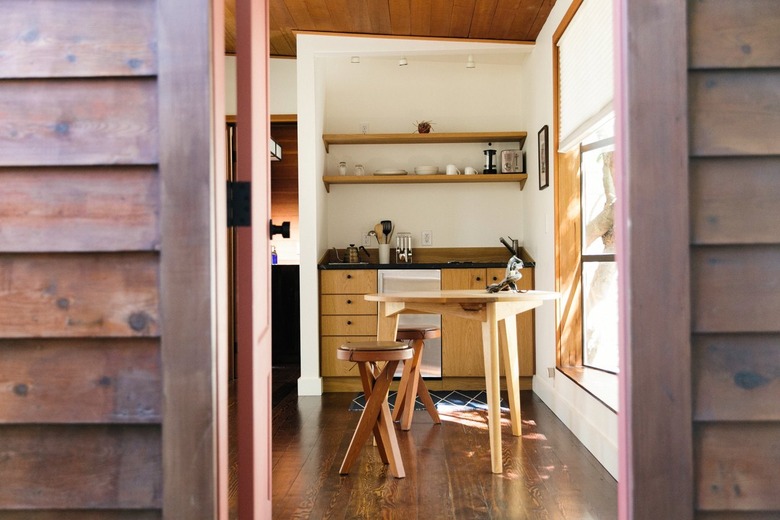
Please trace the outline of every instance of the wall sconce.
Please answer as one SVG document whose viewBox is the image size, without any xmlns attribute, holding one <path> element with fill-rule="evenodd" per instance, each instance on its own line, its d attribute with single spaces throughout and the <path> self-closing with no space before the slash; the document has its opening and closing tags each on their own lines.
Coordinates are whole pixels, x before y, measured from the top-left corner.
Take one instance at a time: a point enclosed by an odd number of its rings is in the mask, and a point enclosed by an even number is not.
<svg viewBox="0 0 780 520">
<path fill-rule="evenodd" d="M 399 61 L 399 66 L 404 66 L 408 65 L 408 62 L 406 57 L 402 57 Z"/>
<path fill-rule="evenodd" d="M 472 55 L 468 55 L 466 66 L 467 69 L 471 69 L 475 68 L 475 63 Z"/>
<path fill-rule="evenodd" d="M 360 62 L 360 57 L 358 56 L 352 56 L 351 59 L 351 63 L 355 64 L 359 64 Z"/>
</svg>

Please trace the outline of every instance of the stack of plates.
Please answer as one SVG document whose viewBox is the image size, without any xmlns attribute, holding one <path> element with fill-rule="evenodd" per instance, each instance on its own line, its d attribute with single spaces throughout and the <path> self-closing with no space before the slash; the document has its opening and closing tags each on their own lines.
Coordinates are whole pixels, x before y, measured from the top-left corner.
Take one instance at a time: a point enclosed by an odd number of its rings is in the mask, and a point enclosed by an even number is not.
<svg viewBox="0 0 780 520">
<path fill-rule="evenodd" d="M 405 175 L 408 173 L 406 170 L 398 169 L 379 169 L 374 172 L 374 175 Z"/>
<path fill-rule="evenodd" d="M 438 174 L 440 169 L 436 166 L 419 166 L 414 168 L 417 175 L 423 175 Z"/>
</svg>

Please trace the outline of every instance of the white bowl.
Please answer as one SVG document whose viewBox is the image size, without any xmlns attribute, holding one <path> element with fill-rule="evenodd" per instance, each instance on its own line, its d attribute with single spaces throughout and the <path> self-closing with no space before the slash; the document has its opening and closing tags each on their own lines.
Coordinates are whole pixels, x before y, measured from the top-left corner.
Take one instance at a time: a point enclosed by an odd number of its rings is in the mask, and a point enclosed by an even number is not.
<svg viewBox="0 0 780 520">
<path fill-rule="evenodd" d="M 439 173 L 439 169 L 438 166 L 417 166 L 419 167 L 415 167 L 415 173 L 419 175 L 435 174 Z"/>
</svg>

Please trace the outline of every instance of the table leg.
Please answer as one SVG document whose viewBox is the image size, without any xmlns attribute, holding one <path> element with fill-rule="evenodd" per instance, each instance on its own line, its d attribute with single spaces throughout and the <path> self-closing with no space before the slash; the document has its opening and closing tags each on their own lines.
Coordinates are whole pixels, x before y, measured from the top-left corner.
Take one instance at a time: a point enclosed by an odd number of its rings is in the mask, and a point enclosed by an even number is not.
<svg viewBox="0 0 780 520">
<path fill-rule="evenodd" d="M 482 324 L 483 349 L 488 407 L 488 422 L 492 473 L 502 473 L 501 425 L 500 406 L 499 354 L 498 327 L 495 304 L 488 304 L 486 308 L 486 320 Z"/>
<path fill-rule="evenodd" d="M 516 317 L 511 316 L 500 321 L 498 325 L 500 334 L 502 355 L 510 410 L 510 414 L 513 436 L 521 436 L 521 411 L 519 391 L 519 368 Z"/>
</svg>

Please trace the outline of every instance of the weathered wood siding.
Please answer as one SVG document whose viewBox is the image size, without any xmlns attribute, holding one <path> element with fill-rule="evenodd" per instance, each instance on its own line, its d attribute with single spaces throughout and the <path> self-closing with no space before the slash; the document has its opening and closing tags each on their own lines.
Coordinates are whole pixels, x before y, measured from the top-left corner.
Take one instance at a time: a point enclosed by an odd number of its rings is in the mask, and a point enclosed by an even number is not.
<svg viewBox="0 0 780 520">
<path fill-rule="evenodd" d="M 160 294 L 160 207 L 156 0 L 2 0 L 0 8 L 0 298 L 0 518 L 42 520 L 51 518 L 154 519 L 162 517 L 162 394 Z"/>
<path fill-rule="evenodd" d="M 690 128 L 691 276 L 695 505 L 697 519 L 749 517 L 728 515 L 727 511 L 754 512 L 750 518 L 776 518 L 780 513 L 780 362 L 780 170 L 780 1 L 773 0 L 690 0 L 689 5 L 689 116 Z"/>
</svg>

